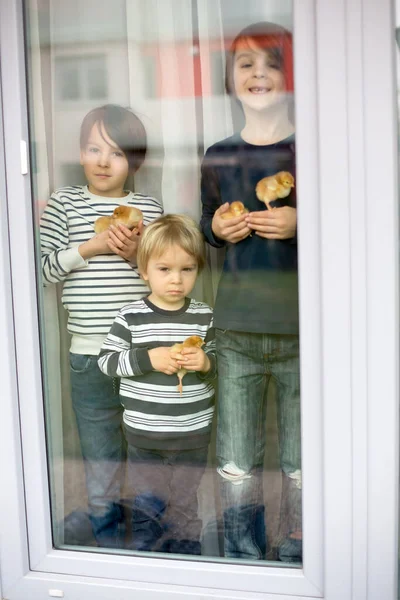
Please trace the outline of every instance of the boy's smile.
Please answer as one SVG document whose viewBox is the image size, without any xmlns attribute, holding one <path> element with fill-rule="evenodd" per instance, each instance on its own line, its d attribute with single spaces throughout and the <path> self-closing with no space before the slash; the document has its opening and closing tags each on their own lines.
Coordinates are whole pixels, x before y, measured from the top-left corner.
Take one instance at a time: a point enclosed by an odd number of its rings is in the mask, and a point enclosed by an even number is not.
<svg viewBox="0 0 400 600">
<path fill-rule="evenodd" d="M 269 52 L 259 48 L 250 42 L 238 49 L 235 55 L 234 66 L 234 81 L 235 93 L 242 104 L 244 109 L 246 107 L 259 111 L 271 106 L 283 100 L 286 88 L 284 76 L 277 62 Z"/>
<path fill-rule="evenodd" d="M 178 245 L 171 245 L 161 256 L 155 257 L 150 257 L 146 270 L 142 275 L 143 279 L 148 282 L 151 292 L 149 298 L 151 302 L 160 308 L 167 310 L 177 310 L 183 307 L 186 297 L 192 290 L 195 284 L 198 271 L 198 267 L 196 259 L 190 255 Z"/>
<path fill-rule="evenodd" d="M 96 195 L 115 198 L 125 197 L 124 186 L 129 173 L 129 165 L 125 154 L 110 138 L 107 134 L 102 123 L 96 123 L 93 127 L 90 133 L 87 145 L 81 152 L 80 159 L 81 164 L 84 168 L 85 175 L 88 182 L 88 188 L 90 192 Z"/>
</svg>

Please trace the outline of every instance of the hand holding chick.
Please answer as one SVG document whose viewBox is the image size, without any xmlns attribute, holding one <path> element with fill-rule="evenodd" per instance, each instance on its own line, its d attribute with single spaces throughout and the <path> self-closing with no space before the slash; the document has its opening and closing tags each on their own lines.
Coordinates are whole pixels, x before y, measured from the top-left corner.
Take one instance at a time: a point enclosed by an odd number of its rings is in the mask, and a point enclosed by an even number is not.
<svg viewBox="0 0 400 600">
<path fill-rule="evenodd" d="M 112 215 L 99 217 L 94 224 L 94 229 L 96 234 L 101 233 L 110 228 L 111 225 L 115 225 L 122 224 L 131 230 L 138 226 L 139 222 L 143 220 L 143 214 L 141 210 L 130 206 L 122 205 L 115 208 Z"/>
<path fill-rule="evenodd" d="M 215 211 L 211 225 L 212 231 L 215 236 L 220 239 L 232 243 L 237 243 L 249 236 L 251 232 L 245 221 L 245 216 L 248 212 L 240 201 L 230 204 L 227 202 L 222 205 Z M 239 215 L 232 214 L 231 207 L 234 203 L 236 206 L 236 210 L 241 207 L 236 205 L 241 205 L 245 211 Z M 227 217 L 223 216 L 227 213 L 229 213 Z"/>
<path fill-rule="evenodd" d="M 136 261 L 137 251 L 139 246 L 140 238 L 143 233 L 144 227 L 141 221 L 139 225 L 132 230 L 129 230 L 124 224 L 110 225 L 110 230 L 107 230 L 108 236 L 108 247 L 113 253 L 117 254 L 126 260 L 134 262 Z"/>
<path fill-rule="evenodd" d="M 181 343 L 174 344 L 170 349 L 171 356 L 177 361 L 179 367 L 177 374 L 179 381 L 178 389 L 181 396 L 183 389 L 182 381 L 185 374 L 189 371 L 208 371 L 210 367 L 209 359 L 202 349 L 204 342 L 200 336 L 190 336 Z"/>
<path fill-rule="evenodd" d="M 234 218 L 240 216 L 249 212 L 247 208 L 244 206 L 242 202 L 238 201 L 235 201 L 230 204 L 229 209 L 225 212 L 221 214 L 221 218 L 224 219 L 229 219 Z"/>
<path fill-rule="evenodd" d="M 281 240 L 293 238 L 295 236 L 297 227 L 297 210 L 290 206 L 276 207 L 272 210 L 264 210 L 251 212 L 246 219 L 248 226 L 254 231 L 256 235 L 268 239 L 272 239 Z"/>
<path fill-rule="evenodd" d="M 256 186 L 256 194 L 258 199 L 266 204 L 267 208 L 271 210 L 270 202 L 278 199 L 287 197 L 294 186 L 294 177 L 290 172 L 284 171 L 280 171 L 274 175 L 261 179 Z"/>
</svg>

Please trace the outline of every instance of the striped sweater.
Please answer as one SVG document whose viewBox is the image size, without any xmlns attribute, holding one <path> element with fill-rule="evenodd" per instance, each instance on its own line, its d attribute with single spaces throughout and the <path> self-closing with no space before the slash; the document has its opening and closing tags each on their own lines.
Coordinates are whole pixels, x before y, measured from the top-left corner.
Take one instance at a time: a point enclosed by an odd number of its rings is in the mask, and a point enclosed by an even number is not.
<svg viewBox="0 0 400 600">
<path fill-rule="evenodd" d="M 147 297 L 126 306 L 120 310 L 102 347 L 98 362 L 100 369 L 109 376 L 121 378 L 120 397 L 125 409 L 123 419 L 128 443 L 138 447 L 157 449 L 186 449 L 202 447 L 208 444 L 214 407 L 214 388 L 210 382 L 216 377 L 215 343 L 212 322 L 212 309 L 205 304 L 188 298 L 183 308 L 175 311 L 166 311 L 155 306 Z M 181 396 L 178 390 L 178 377 L 153 370 L 148 353 L 150 349 L 178 343 L 193 335 L 197 335 L 206 341 L 204 348 L 212 366 L 208 373 L 188 372 L 183 379 L 183 392 Z"/>
<path fill-rule="evenodd" d="M 40 230 L 43 280 L 45 285 L 64 281 L 62 300 L 64 306 L 68 311 L 68 331 L 72 334 L 71 351 L 76 353 L 97 355 L 104 340 L 119 309 L 129 302 L 141 298 L 148 293 L 148 288 L 139 275 L 135 267 L 118 255 L 112 254 L 97 255 L 85 261 L 79 253 L 78 246 L 91 238 L 94 234 L 94 222 L 99 216 L 111 214 L 118 205 L 130 205 L 138 208 L 143 212 L 145 226 L 163 213 L 161 203 L 151 197 L 130 192 L 124 198 L 111 198 L 98 196 L 90 193 L 87 186 L 71 186 L 57 190 L 51 197 L 41 218 Z"/>
</svg>

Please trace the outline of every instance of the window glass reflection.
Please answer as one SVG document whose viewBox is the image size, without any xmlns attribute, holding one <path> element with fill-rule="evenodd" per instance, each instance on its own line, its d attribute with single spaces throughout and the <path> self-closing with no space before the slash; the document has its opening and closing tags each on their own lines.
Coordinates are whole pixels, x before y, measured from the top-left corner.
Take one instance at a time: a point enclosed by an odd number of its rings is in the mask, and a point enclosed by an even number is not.
<svg viewBox="0 0 400 600">
<path fill-rule="evenodd" d="M 295 148 L 293 109 L 292 4 L 288 1 L 260 1 L 119 0 L 112 5 L 91 0 L 68 2 L 30 0 L 26 21 L 29 63 L 29 94 L 32 150 L 35 154 L 34 205 L 40 226 L 41 268 L 40 296 L 47 439 L 54 545 L 114 551 L 168 553 L 233 561 L 302 565 L 302 546 Z M 152 224 L 164 214 L 185 215 L 173 224 L 165 220 L 166 241 L 151 238 Z M 233 201 L 241 202 L 251 215 L 229 217 Z M 191 345 L 169 349 L 193 336 L 201 337 L 201 346 Z M 140 257 L 141 242 L 149 237 L 150 252 Z M 261 22 L 260 26 L 236 38 L 244 28 Z M 182 232 L 186 229 L 194 238 L 189 246 Z M 214 396 L 218 396 L 218 409 L 214 412 Z"/>
<path fill-rule="evenodd" d="M 400 115 L 400 50 L 400 4 L 399 0 L 396 0 L 395 7 L 395 31 L 396 53 L 396 65 L 397 87 L 397 105 L 398 115 Z M 400 150 L 400 138 L 399 136 L 400 132 L 399 121 L 398 122 L 398 147 Z M 400 576 L 398 579 L 398 598 L 400 598 Z M 400 563 L 400 545 L 398 551 L 398 560 Z"/>
</svg>

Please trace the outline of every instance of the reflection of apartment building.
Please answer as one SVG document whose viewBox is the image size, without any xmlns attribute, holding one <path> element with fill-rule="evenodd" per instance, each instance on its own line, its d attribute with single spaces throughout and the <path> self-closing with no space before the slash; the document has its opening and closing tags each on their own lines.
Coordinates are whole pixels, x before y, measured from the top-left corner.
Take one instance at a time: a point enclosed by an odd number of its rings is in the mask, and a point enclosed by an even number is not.
<svg viewBox="0 0 400 600">
<path fill-rule="evenodd" d="M 222 0 L 220 4 L 223 15 L 225 43 L 221 41 L 221 31 L 209 23 L 206 40 L 201 40 L 194 12 L 189 35 L 182 25 L 175 23 L 174 39 L 159 31 L 160 23 L 155 23 L 151 10 L 136 1 L 115 0 L 111 12 L 106 4 L 90 1 L 71 0 L 67 5 L 60 0 L 52 0 L 51 21 L 42 18 L 48 11 L 45 0 L 39 14 L 41 53 L 48 68 L 50 105 L 53 116 L 52 131 L 54 182 L 58 185 L 71 181 L 82 182 L 82 173 L 77 159 L 79 126 L 83 116 L 93 107 L 109 102 L 132 106 L 143 118 L 149 137 L 150 150 L 146 164 L 148 169 L 153 164 L 158 168 L 162 161 L 166 139 L 187 160 L 187 145 L 191 146 L 194 154 L 193 140 L 202 145 L 203 130 L 201 122 L 192 118 L 194 102 L 206 99 L 207 110 L 217 114 L 223 110 L 224 98 L 224 62 L 225 47 L 242 25 L 244 12 L 254 12 L 254 18 L 258 20 L 264 9 L 261 0 L 253 0 L 252 4 Z M 173 127 L 166 133 L 160 126 L 163 100 L 168 108 L 183 120 L 187 136 L 175 135 Z M 280 20 L 290 19 L 289 3 L 275 2 Z M 221 138 L 226 133 L 221 128 Z"/>
<path fill-rule="evenodd" d="M 193 98 L 207 95 L 216 98 L 211 102 L 220 103 L 223 96 L 223 54 L 216 49 L 209 56 L 211 62 L 200 61 L 198 45 L 191 40 L 183 41 L 178 44 L 135 44 L 131 65 L 128 60 L 128 44 L 125 40 L 103 43 L 56 45 L 52 53 L 53 70 L 54 134 L 54 177 L 58 185 L 73 181 L 77 183 L 84 182 L 78 159 L 78 135 L 80 123 L 85 113 L 95 106 L 110 102 L 132 106 L 142 117 L 148 130 L 150 150 L 146 167 L 160 168 L 164 151 L 162 129 L 157 125 L 160 121 L 161 101 L 173 102 L 173 110 L 182 115 L 192 110 Z M 159 55 L 163 53 L 163 60 L 172 60 L 179 70 L 179 85 L 165 77 Z M 185 144 L 190 144 L 192 138 L 199 139 L 198 132 L 187 130 Z M 141 76 L 134 76 L 134 83 L 130 83 L 129 69 L 136 69 L 136 62 Z M 191 118 L 190 127 L 196 126 Z M 173 144 L 173 135 L 168 140 Z"/>
<path fill-rule="evenodd" d="M 56 94 L 58 102 L 79 101 L 102 101 L 108 98 L 108 77 L 106 61 L 106 55 L 102 53 L 97 54 L 92 54 L 76 56 L 60 56 L 55 58 Z"/>
<path fill-rule="evenodd" d="M 224 101 L 224 76 L 225 54 L 231 43 L 231 39 L 209 39 L 205 45 L 200 38 L 174 41 L 163 41 L 155 43 L 122 41 L 84 45 L 62 45 L 54 47 L 54 59 L 55 143 L 55 154 L 59 163 L 59 169 L 55 168 L 58 181 L 80 181 L 82 174 L 76 159 L 76 137 L 71 133 L 77 131 L 83 114 L 94 106 L 109 102 L 134 106 L 146 118 L 157 122 L 161 102 L 173 103 L 176 114 L 185 114 L 193 101 L 208 101 L 208 110 L 218 111 Z M 162 130 L 150 126 L 150 142 L 153 154 L 153 162 L 158 163 L 163 154 Z M 196 131 L 188 131 L 187 140 L 195 139 L 197 144 L 202 138 L 202 125 L 191 118 L 190 127 L 197 126 Z M 293 90 L 293 72 L 291 59 L 287 57 L 289 89 Z M 176 72 L 174 77 L 169 76 L 165 65 L 172 65 Z M 128 46 L 132 53 L 128 61 Z"/>
</svg>

